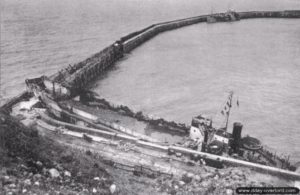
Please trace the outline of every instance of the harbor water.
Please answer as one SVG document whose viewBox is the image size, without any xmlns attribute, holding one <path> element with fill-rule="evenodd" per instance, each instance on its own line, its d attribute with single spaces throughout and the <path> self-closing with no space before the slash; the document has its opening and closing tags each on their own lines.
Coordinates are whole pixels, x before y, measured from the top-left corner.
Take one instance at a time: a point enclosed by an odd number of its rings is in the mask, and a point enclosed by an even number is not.
<svg viewBox="0 0 300 195">
<path fill-rule="evenodd" d="M 281 153 L 290 154 L 293 161 L 300 161 L 300 29 L 300 19 L 251 19 L 237 22 L 208 24 L 203 23 L 163 33 L 142 45 L 119 62 L 106 74 L 101 76 L 91 88 L 101 96 L 119 104 L 123 104 L 146 113 L 181 122 L 190 123 L 192 117 L 201 114 L 210 115 L 217 124 L 222 124 L 221 108 L 230 90 L 235 92 L 234 106 L 231 113 L 229 132 L 234 121 L 239 121 L 244 124 L 243 135 L 249 134 L 258 137 L 267 145 Z M 200 0 L 177 1 L 167 0 L 163 1 L 155 0 L 140 1 L 136 0 L 105 0 L 101 1 L 93 0 L 51 0 L 33 1 L 6 0 L 1 2 L 1 102 L 25 90 L 24 80 L 42 75 L 50 75 L 62 68 L 82 60 L 99 51 L 120 37 L 154 23 L 232 9 L 239 11 L 264 10 L 283 10 L 300 9 L 300 0 L 263 0 L 259 1 L 249 0 L 235 1 L 231 0 L 219 1 Z M 238 97 L 239 106 L 235 105 Z"/>
</svg>

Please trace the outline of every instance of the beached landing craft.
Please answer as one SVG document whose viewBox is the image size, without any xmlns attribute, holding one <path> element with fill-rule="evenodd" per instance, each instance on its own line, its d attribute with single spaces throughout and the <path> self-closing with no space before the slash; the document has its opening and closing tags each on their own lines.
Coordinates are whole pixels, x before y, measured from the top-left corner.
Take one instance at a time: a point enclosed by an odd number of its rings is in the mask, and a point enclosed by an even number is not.
<svg viewBox="0 0 300 195">
<path fill-rule="evenodd" d="M 92 148 L 96 151 L 100 151 L 103 158 L 122 166 L 133 167 L 133 171 L 156 173 L 173 174 L 178 175 L 188 172 L 198 173 L 202 164 L 220 168 L 224 166 L 244 166 L 289 178 L 295 180 L 300 180 L 300 175 L 295 171 L 296 167 L 290 164 L 288 159 L 282 159 L 262 146 L 258 139 L 250 137 L 241 138 L 242 124 L 235 122 L 232 134 L 227 131 L 228 120 L 232 101 L 233 93 L 230 94 L 222 112 L 226 117 L 226 127 L 219 129 L 214 127 L 212 121 L 202 115 L 193 118 L 191 126 L 145 115 L 141 112 L 135 112 L 126 106 L 118 106 L 98 97 L 85 89 L 86 85 L 118 60 L 138 46 L 156 35 L 162 32 L 201 22 L 210 22 L 210 17 L 217 21 L 235 21 L 239 19 L 272 17 L 277 18 L 300 18 L 300 11 L 265 12 L 229 12 L 221 14 L 206 15 L 152 25 L 146 28 L 123 37 L 108 47 L 84 61 L 68 67 L 49 77 L 43 76 L 38 78 L 25 80 L 28 90 L 19 96 L 14 98 L 1 108 L 2 112 L 10 113 L 12 117 L 18 118 L 24 125 L 36 128 L 45 133 L 51 132 L 77 139 L 78 146 L 69 143 L 72 147 L 85 148 Z M 176 142 L 172 143 L 168 140 L 156 138 L 146 135 L 139 130 L 148 128 L 154 131 L 163 132 L 166 136 L 171 134 L 177 137 Z M 123 151 L 119 146 L 130 145 L 130 149 Z M 75 97 L 80 97 L 78 101 L 74 100 Z"/>
</svg>

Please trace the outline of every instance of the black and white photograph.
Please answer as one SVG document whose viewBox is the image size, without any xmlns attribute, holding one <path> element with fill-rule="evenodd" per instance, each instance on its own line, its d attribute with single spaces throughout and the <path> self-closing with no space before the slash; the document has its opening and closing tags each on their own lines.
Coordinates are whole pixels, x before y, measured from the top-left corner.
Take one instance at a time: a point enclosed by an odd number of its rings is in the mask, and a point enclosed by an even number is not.
<svg viewBox="0 0 300 195">
<path fill-rule="evenodd" d="M 203 195 L 276 194 L 299 194 L 300 184 L 300 0 L 0 0 L 0 195 Z"/>
</svg>

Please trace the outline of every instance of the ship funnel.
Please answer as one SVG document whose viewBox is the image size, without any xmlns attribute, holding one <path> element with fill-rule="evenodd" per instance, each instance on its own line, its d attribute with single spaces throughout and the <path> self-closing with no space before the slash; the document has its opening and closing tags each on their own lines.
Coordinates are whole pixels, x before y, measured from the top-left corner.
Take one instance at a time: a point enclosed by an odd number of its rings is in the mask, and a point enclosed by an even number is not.
<svg viewBox="0 0 300 195">
<path fill-rule="evenodd" d="M 231 144 L 231 148 L 232 148 L 234 153 L 237 153 L 238 151 L 239 146 L 241 138 L 241 134 L 243 125 L 241 123 L 237 122 L 236 121 L 233 125 L 233 129 L 232 136 L 233 139 Z"/>
</svg>

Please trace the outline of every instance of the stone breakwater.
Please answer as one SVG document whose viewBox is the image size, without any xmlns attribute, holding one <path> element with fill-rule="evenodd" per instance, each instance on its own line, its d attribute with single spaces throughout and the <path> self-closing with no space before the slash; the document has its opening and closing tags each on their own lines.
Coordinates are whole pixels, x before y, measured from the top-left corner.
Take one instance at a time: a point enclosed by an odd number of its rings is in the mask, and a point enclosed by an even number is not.
<svg viewBox="0 0 300 195">
<path fill-rule="evenodd" d="M 208 22 L 208 17 L 227 17 L 226 13 L 217 13 L 219 14 L 204 15 L 188 18 L 154 24 L 147 27 L 141 30 L 134 32 L 122 37 L 114 43 L 110 45 L 98 53 L 81 62 L 71 65 L 61 70 L 47 79 L 46 89 L 55 99 L 66 99 L 78 95 L 92 81 L 121 58 L 125 54 L 130 52 L 137 47 L 148 40 L 161 33 L 167 31 L 198 23 L 203 22 Z M 289 11 L 263 11 L 241 12 L 234 12 L 234 15 L 238 16 L 238 19 L 263 18 L 300 18 L 300 10 L 293 10 Z"/>
</svg>

